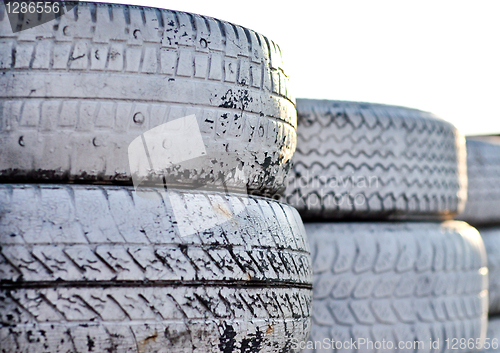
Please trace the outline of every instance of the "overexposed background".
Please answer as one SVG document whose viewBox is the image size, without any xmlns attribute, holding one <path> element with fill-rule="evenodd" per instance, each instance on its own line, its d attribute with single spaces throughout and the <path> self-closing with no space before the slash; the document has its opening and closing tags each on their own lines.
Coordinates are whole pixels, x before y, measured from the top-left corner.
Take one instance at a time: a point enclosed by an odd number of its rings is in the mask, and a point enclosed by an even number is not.
<svg viewBox="0 0 500 353">
<path fill-rule="evenodd" d="M 401 105 L 430 111 L 453 123 L 467 135 L 500 133 L 500 60 L 500 0 L 465 1 L 435 0 L 408 1 L 394 0 L 357 0 L 305 1 L 299 2 L 266 0 L 179 0 L 175 1 L 157 0 L 117 0 L 126 4 L 150 6 L 186 11 L 211 16 L 250 28 L 267 36 L 281 47 L 285 62 L 285 69 L 291 78 L 291 85 L 296 97 L 362 101 Z"/>
</svg>

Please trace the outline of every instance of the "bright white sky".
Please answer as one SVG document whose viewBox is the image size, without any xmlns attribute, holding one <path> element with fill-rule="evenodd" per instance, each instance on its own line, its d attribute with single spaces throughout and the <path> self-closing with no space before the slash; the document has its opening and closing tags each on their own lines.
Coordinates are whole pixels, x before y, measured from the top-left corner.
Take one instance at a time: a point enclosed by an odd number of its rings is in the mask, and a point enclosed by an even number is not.
<svg viewBox="0 0 500 353">
<path fill-rule="evenodd" d="M 302 2 L 263 0 L 179 0 L 175 1 L 155 0 L 117 0 L 122 3 L 166 8 L 197 13 L 214 17 L 247 27 L 265 35 L 279 44 L 284 55 L 285 69 L 291 77 L 291 85 L 296 97 L 362 101 L 401 105 L 430 111 L 453 123 L 467 135 L 500 133 L 500 0 L 467 1 L 429 0 L 412 1 L 392 0 L 306 1 Z"/>
</svg>

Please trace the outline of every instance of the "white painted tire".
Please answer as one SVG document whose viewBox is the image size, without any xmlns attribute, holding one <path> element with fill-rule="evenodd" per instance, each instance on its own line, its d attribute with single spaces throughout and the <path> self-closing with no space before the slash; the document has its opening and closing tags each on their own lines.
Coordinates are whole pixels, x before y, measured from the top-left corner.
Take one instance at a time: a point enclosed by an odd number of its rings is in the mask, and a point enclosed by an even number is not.
<svg viewBox="0 0 500 353">
<path fill-rule="evenodd" d="M 7 15 L 0 15 L 0 151 L 0 182 L 54 182 L 117 183 L 132 185 L 127 148 L 132 141 L 153 128 L 176 119 L 195 114 L 206 149 L 206 156 L 188 165 L 165 167 L 161 176 L 151 176 L 159 181 L 166 175 L 168 184 L 191 187 L 200 184 L 220 184 L 238 171 L 246 177 L 228 186 L 238 188 L 244 186 L 258 194 L 273 194 L 284 191 L 285 180 L 296 145 L 296 118 L 295 101 L 288 91 L 288 77 L 283 69 L 281 49 L 266 37 L 245 28 L 212 18 L 176 11 L 134 6 L 80 2 L 71 12 L 52 22 L 17 33 L 12 33 Z M 2 3 L 0 13 L 6 12 Z"/>
<path fill-rule="evenodd" d="M 458 219 L 463 220 L 475 226 L 496 225 L 500 225 L 500 141 L 495 144 L 483 141 L 478 141 L 467 138 L 468 187 L 468 200 L 464 212 L 459 215 Z"/>
<path fill-rule="evenodd" d="M 38 185 L 0 185 L 0 351 L 21 353 L 50 352 L 232 352 L 250 351 L 255 352 L 297 351 L 291 347 L 293 339 L 305 339 L 310 331 L 310 309 L 312 293 L 311 260 L 304 228 L 299 215 L 292 207 L 269 199 L 244 197 L 236 194 L 170 192 L 157 201 L 142 199 L 129 187 Z"/>
<path fill-rule="evenodd" d="M 485 246 L 488 260 L 489 280 L 489 314 L 500 314 L 500 227 L 494 227 L 492 228 L 479 228 L 479 231 L 483 239 Z"/>
<path fill-rule="evenodd" d="M 453 125 L 437 118 L 432 114 L 413 109 L 368 103 L 297 99 L 298 129 L 297 150 L 293 159 L 294 165 L 286 192 L 286 201 L 298 209 L 305 220 L 319 220 L 372 218 L 377 219 L 449 219 L 463 209 L 466 198 L 467 182 L 464 139 Z"/>
<path fill-rule="evenodd" d="M 310 340 L 314 342 L 330 339 L 345 341 L 364 339 L 374 341 L 392 341 L 395 348 L 401 342 L 422 341 L 426 342 L 440 340 L 441 346 L 446 339 L 459 338 L 485 338 L 488 311 L 486 255 L 483 243 L 477 231 L 463 222 L 449 222 L 441 223 L 306 223 L 306 231 L 310 240 L 314 274 L 313 321 Z M 375 352 L 364 346 L 357 352 Z M 383 352 L 400 352 L 406 350 L 388 349 Z M 320 352 L 318 345 L 317 350 L 311 349 L 305 352 Z M 418 352 L 430 352 L 427 348 Z M 456 352 L 469 350 L 452 350 Z"/>
</svg>

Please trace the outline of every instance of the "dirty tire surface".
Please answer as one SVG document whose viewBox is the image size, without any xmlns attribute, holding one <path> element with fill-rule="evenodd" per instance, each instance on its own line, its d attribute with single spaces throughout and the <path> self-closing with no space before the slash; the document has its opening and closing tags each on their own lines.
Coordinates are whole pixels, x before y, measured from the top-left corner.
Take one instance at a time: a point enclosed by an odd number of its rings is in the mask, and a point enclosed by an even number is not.
<svg viewBox="0 0 500 353">
<path fill-rule="evenodd" d="M 486 257 L 484 245 L 477 231 L 464 223 L 450 221 L 442 223 L 306 223 L 306 231 L 310 240 L 314 274 L 313 317 L 311 341 L 321 341 L 325 338 L 343 341 L 364 339 L 376 341 L 393 341 L 395 348 L 398 341 L 433 341 L 457 338 L 485 338 L 488 306 Z M 304 352 L 320 352 L 313 349 Z"/>
<path fill-rule="evenodd" d="M 305 220 L 374 218 L 421 219 L 449 219 L 464 208 L 467 182 L 464 139 L 454 126 L 429 113 L 407 108 L 366 103 L 297 99 L 298 119 L 297 150 L 293 159 L 294 165 L 286 192 L 286 200 L 298 209 Z"/>
<path fill-rule="evenodd" d="M 190 193 L 172 190 L 158 201 L 139 198 L 132 187 L 103 186 L 25 185 L 0 185 L 0 352 L 30 352 L 229 352 L 298 352 L 292 348 L 292 339 L 305 340 L 310 330 L 310 315 L 312 295 L 312 273 L 309 247 L 302 222 L 296 210 L 287 205 L 264 198 L 206 192 Z"/>
<path fill-rule="evenodd" d="M 467 139 L 468 184 L 468 200 L 464 212 L 457 217 L 475 226 L 500 224 L 500 144 L 497 144 Z"/>
<path fill-rule="evenodd" d="M 242 27 L 208 17 L 176 11 L 124 5 L 80 2 L 68 13 L 56 20 L 18 33 L 12 33 L 3 2 L 0 8 L 0 147 L 0 182 L 56 182 L 79 181 L 89 183 L 111 182 L 132 185 L 126 148 L 135 138 L 159 125 L 194 114 L 206 147 L 206 156 L 192 164 L 166 168 L 161 176 L 150 176 L 160 180 L 166 173 L 168 185 L 219 184 L 239 171 L 246 179 L 234 181 L 234 188 L 246 187 L 258 194 L 273 194 L 285 190 L 285 180 L 296 145 L 296 118 L 295 101 L 288 91 L 288 78 L 284 70 L 279 46 L 264 36 Z"/>
<path fill-rule="evenodd" d="M 479 228 L 479 231 L 483 239 L 487 253 L 489 276 L 489 314 L 500 314 L 500 228 L 496 228 Z"/>
</svg>

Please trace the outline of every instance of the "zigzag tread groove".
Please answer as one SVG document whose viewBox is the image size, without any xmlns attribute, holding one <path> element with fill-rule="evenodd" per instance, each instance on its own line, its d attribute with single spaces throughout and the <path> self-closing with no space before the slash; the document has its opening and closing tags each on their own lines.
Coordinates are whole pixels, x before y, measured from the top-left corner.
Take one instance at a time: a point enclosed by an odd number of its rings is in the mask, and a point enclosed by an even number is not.
<svg viewBox="0 0 500 353">
<path fill-rule="evenodd" d="M 461 135 L 452 125 L 437 118 L 431 114 L 412 109 L 365 103 L 310 100 L 299 99 L 297 103 L 298 117 L 298 147 L 293 159 L 293 168 L 284 199 L 296 207 L 307 220 L 322 219 L 365 218 L 367 212 L 385 218 L 392 213 L 402 219 L 432 216 L 437 219 L 449 219 L 463 209 L 466 199 L 466 179 L 465 148 Z M 344 196 L 346 189 L 343 185 L 330 185 L 329 181 L 344 177 L 346 173 L 353 177 L 368 179 L 373 176 L 382 182 L 373 187 L 351 187 L 352 198 L 362 196 L 365 202 L 355 205 L 336 205 L 325 201 Z M 400 202 L 384 202 L 390 198 L 403 200 Z M 444 202 L 427 202 L 432 199 L 449 200 Z M 379 198 L 380 202 L 366 202 Z M 300 194 L 300 200 L 295 199 Z"/>
</svg>

